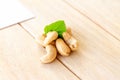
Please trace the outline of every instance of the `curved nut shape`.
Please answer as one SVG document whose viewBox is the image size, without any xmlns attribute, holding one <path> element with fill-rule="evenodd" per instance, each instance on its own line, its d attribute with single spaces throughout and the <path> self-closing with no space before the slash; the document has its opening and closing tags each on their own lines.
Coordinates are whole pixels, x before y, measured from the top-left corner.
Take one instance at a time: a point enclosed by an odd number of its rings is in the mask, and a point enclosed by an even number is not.
<svg viewBox="0 0 120 80">
<path fill-rule="evenodd" d="M 64 41 L 60 38 L 56 40 L 56 46 L 59 53 L 63 56 L 69 56 L 69 55 L 71 51 L 70 49 Z"/>
<path fill-rule="evenodd" d="M 46 37 L 45 33 L 44 35 L 43 33 L 42 35 L 35 38 L 36 42 L 43 46 L 45 45 L 43 43 Z"/>
<path fill-rule="evenodd" d="M 47 44 L 46 49 L 47 54 L 40 58 L 40 61 L 43 63 L 49 63 L 53 61 L 56 57 L 57 56 L 57 52 L 56 48 L 52 45 L 48 45 Z"/>
<path fill-rule="evenodd" d="M 67 44 L 68 44 L 72 51 L 73 51 L 77 50 L 78 46 L 78 41 L 67 32 L 65 32 L 61 35 L 63 35 L 63 38 Z"/>
<path fill-rule="evenodd" d="M 48 31 L 47 36 L 44 41 L 44 45 L 48 45 L 49 44 L 56 39 L 57 39 L 58 35 L 59 34 L 55 31 L 51 31 L 53 32 L 49 32 Z"/>
</svg>

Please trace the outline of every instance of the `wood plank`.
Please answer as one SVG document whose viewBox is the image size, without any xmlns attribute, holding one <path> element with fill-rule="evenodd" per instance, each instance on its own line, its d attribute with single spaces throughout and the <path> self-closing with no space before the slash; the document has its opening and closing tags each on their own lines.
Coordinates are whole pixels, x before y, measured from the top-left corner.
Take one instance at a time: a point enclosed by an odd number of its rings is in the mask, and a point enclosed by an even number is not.
<svg viewBox="0 0 120 80">
<path fill-rule="evenodd" d="M 75 9 L 76 9 L 82 14 L 98 25 L 109 33 L 115 37 L 120 40 L 120 0 L 89 0 L 91 1 L 87 0 L 75 0 L 77 1 L 71 0 L 65 0 L 65 2 L 66 2 Z"/>
<path fill-rule="evenodd" d="M 21 0 L 21 2 L 31 9 L 36 15 L 37 16 L 35 20 L 31 20 L 26 22 L 21 23 L 25 29 L 29 31 L 34 36 L 42 34 L 44 26 L 49 23 L 56 20 L 61 19 L 65 20 L 66 24 L 72 28 L 73 34 L 78 40 L 80 45 L 78 51 L 72 53 L 72 55 L 68 57 L 64 57 L 58 56 L 58 57 L 64 65 L 65 65 L 72 71 L 82 79 L 85 80 L 119 80 L 120 78 L 120 42 L 113 37 L 98 26 L 72 8 L 62 1 L 60 0 L 53 0 L 55 1 L 47 0 L 39 0 L 33 1 L 25 0 Z"/>
<path fill-rule="evenodd" d="M 41 64 L 39 59 L 43 54 L 44 56 L 45 50 L 43 48 L 37 45 L 33 38 L 18 25 L 15 25 L 11 27 L 0 31 L 0 80 L 51 80 L 49 79 L 54 80 L 80 80 L 75 76 L 65 67 L 57 60 L 50 64 Z"/>
</svg>

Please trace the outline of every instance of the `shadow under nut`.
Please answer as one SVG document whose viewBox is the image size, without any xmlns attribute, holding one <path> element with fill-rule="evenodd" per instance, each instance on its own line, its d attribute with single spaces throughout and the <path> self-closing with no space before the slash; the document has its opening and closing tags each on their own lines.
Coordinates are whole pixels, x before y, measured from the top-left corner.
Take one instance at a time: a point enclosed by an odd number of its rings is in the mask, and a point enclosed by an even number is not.
<svg viewBox="0 0 120 80">
<path fill-rule="evenodd" d="M 60 55 L 61 54 L 63 56 L 69 56 L 69 55 L 71 51 L 70 49 L 64 41 L 60 38 L 56 40 L 56 47 Z"/>
</svg>

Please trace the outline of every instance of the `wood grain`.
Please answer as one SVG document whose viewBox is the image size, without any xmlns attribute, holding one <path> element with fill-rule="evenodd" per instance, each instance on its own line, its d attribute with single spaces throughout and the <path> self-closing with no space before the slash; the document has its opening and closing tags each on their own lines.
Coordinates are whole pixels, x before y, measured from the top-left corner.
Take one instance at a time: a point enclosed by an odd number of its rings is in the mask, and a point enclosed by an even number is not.
<svg viewBox="0 0 120 80">
<path fill-rule="evenodd" d="M 15 26 L 10 26 L 12 27 L 0 31 L 0 65 L 0 80 L 51 80 L 49 79 L 54 80 L 80 80 L 75 76 L 65 67 L 57 60 L 50 64 L 41 64 L 39 58 L 43 55 L 45 54 L 45 50 L 43 48 L 36 44 L 36 43 L 33 38 L 18 25 L 13 25 Z"/>
<path fill-rule="evenodd" d="M 78 51 L 72 53 L 72 55 L 68 57 L 64 57 L 58 56 L 58 57 L 63 64 L 69 68 L 69 69 L 83 80 L 119 80 L 120 78 L 120 42 L 112 36 L 102 29 L 97 25 L 78 12 L 62 1 L 60 0 L 52 0 L 54 1 L 48 0 L 38 0 L 34 1 L 26 0 L 21 0 L 22 3 L 32 10 L 35 15 L 36 13 L 36 19 L 21 23 L 22 26 L 29 32 L 34 36 L 42 34 L 44 26 L 49 23 L 59 19 L 61 19 L 65 20 L 66 24 L 72 28 L 73 34 L 78 40 L 80 45 Z"/>
<path fill-rule="evenodd" d="M 63 0 L 70 6 L 71 6 L 79 12 L 85 16 L 100 27 L 113 36 L 117 39 L 120 40 L 120 0 L 89 0 L 91 1 L 87 0 L 75 0 L 77 1 L 71 0 Z"/>
</svg>

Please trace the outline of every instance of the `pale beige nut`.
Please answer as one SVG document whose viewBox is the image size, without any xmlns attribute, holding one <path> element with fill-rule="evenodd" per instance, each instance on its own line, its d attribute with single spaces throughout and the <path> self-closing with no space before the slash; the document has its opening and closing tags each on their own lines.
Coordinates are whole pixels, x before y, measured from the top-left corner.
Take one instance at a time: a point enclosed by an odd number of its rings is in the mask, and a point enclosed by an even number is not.
<svg viewBox="0 0 120 80">
<path fill-rule="evenodd" d="M 72 36 L 67 32 L 65 32 L 61 35 L 63 35 L 63 38 L 67 44 L 68 44 L 72 51 L 74 51 L 78 49 L 78 41 Z"/>
<path fill-rule="evenodd" d="M 72 34 L 72 32 L 70 27 L 67 27 L 67 31 L 71 36 Z"/>
<path fill-rule="evenodd" d="M 35 39 L 37 43 L 43 46 L 45 45 L 43 43 L 46 37 L 46 35 L 44 34 L 40 35 L 42 36 L 37 36 Z"/>
<path fill-rule="evenodd" d="M 70 49 L 64 41 L 60 38 L 56 40 L 56 47 L 60 55 L 61 54 L 63 56 L 69 56 L 71 51 Z"/>
<path fill-rule="evenodd" d="M 47 54 L 40 58 L 40 61 L 43 63 L 49 63 L 53 61 L 53 59 L 54 61 L 57 55 L 57 51 L 55 47 L 56 46 L 51 45 L 47 45 L 46 48 L 46 50 Z"/>
<path fill-rule="evenodd" d="M 57 39 L 58 37 L 58 33 L 55 31 L 51 31 L 53 32 L 48 32 L 46 37 L 44 41 L 44 44 L 45 46 L 49 44 L 53 41 Z"/>
</svg>

